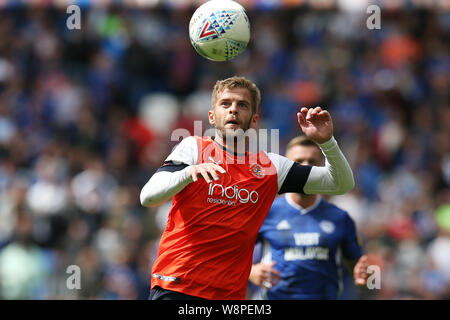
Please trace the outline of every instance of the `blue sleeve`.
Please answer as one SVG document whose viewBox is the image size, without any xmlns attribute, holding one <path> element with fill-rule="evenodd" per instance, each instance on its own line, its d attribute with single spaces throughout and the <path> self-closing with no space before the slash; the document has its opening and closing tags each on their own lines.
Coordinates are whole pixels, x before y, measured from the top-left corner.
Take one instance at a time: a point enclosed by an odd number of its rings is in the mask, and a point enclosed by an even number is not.
<svg viewBox="0 0 450 320">
<path fill-rule="evenodd" d="M 359 259 L 362 255 L 362 250 L 359 244 L 357 235 L 356 230 L 355 224 L 352 218 L 346 214 L 345 219 L 345 231 L 344 238 L 342 244 L 342 251 L 344 258 L 352 260 Z"/>
<path fill-rule="evenodd" d="M 262 258 L 262 242 L 260 241 L 258 242 L 256 242 L 253 253 L 252 263 L 255 264 L 260 262 Z"/>
<path fill-rule="evenodd" d="M 262 250 L 264 238 L 264 222 L 263 224 L 258 232 L 258 233 L 254 249 L 253 254 L 253 264 L 260 262 L 262 258 Z"/>
</svg>

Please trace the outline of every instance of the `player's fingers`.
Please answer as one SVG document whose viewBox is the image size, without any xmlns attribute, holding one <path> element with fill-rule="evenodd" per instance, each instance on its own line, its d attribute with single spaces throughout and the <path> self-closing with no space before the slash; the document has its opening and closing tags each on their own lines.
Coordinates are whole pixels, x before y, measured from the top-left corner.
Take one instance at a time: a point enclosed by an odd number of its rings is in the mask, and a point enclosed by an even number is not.
<svg viewBox="0 0 450 320">
<path fill-rule="evenodd" d="M 259 284 L 260 286 L 265 279 L 265 276 L 261 273 L 257 275 L 259 276 L 257 278 L 258 282 L 258 286 Z"/>
<path fill-rule="evenodd" d="M 310 108 L 310 110 L 309 108 L 306 116 L 306 120 L 310 120 L 312 117 L 313 116 L 312 113 L 314 109 L 312 108 Z"/>
<path fill-rule="evenodd" d="M 204 169 L 203 168 L 199 169 L 199 171 L 200 173 L 207 183 L 211 183 L 212 182 L 210 176 L 209 176 L 207 171 Z"/>
<path fill-rule="evenodd" d="M 218 171 L 223 174 L 226 173 L 226 170 L 220 166 L 216 164 L 211 164 L 213 165 L 212 167 L 217 171 Z"/>
<path fill-rule="evenodd" d="M 275 269 L 271 269 L 270 272 L 272 277 L 279 279 L 281 278 L 281 275 L 279 271 Z"/>
<path fill-rule="evenodd" d="M 300 112 L 298 114 L 297 112 L 298 122 L 300 126 L 305 126 L 306 124 L 306 119 L 304 114 Z"/>
<path fill-rule="evenodd" d="M 316 115 L 317 114 L 319 114 L 322 110 L 322 108 L 320 107 L 315 107 L 312 112 L 312 113 Z"/>
<path fill-rule="evenodd" d="M 305 117 L 307 113 L 308 112 L 308 108 L 306 107 L 302 107 L 300 111 Z"/>
<path fill-rule="evenodd" d="M 331 117 L 331 116 L 327 110 L 322 110 L 318 113 L 317 114 L 318 116 L 323 117 Z"/>
<path fill-rule="evenodd" d="M 356 272 L 355 274 L 355 278 L 361 279 L 365 279 L 366 278 L 364 273 L 362 272 Z"/>
<path fill-rule="evenodd" d="M 198 180 L 197 175 L 198 173 L 196 168 L 192 168 L 192 171 L 191 169 L 190 174 L 194 183 L 195 182 Z"/>
<path fill-rule="evenodd" d="M 367 268 L 363 265 L 361 265 L 357 267 L 355 271 L 355 273 L 360 274 L 366 274 L 366 270 Z"/>
<path fill-rule="evenodd" d="M 212 178 L 216 181 L 220 179 L 217 173 L 216 172 L 216 168 L 212 167 L 211 167 L 207 169 L 207 171 Z"/>
<path fill-rule="evenodd" d="M 270 270 L 271 275 L 272 274 L 278 276 L 280 275 L 280 271 L 276 269 L 272 268 Z"/>
</svg>

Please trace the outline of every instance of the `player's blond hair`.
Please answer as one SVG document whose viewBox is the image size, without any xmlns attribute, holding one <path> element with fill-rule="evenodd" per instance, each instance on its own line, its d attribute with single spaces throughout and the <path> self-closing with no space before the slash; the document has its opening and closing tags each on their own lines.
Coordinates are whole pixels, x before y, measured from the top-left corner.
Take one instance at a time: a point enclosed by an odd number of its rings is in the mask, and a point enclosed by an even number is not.
<svg viewBox="0 0 450 320">
<path fill-rule="evenodd" d="M 261 100 L 261 96 L 260 91 L 256 85 L 251 81 L 243 77 L 234 76 L 230 78 L 222 80 L 217 81 L 213 89 L 212 96 L 212 102 L 211 109 L 213 109 L 217 102 L 217 98 L 219 93 L 226 89 L 233 88 L 243 88 L 248 90 L 250 94 L 251 98 L 253 114 L 257 114 Z"/>
</svg>

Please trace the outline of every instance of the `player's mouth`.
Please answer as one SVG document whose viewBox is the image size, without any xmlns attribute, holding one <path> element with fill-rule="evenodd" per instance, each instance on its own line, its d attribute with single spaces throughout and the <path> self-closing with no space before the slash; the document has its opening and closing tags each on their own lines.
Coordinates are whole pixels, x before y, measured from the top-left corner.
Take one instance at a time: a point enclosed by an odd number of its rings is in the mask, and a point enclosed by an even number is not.
<svg viewBox="0 0 450 320">
<path fill-rule="evenodd" d="M 227 122 L 226 120 L 225 126 L 233 128 L 237 128 L 241 126 L 240 125 L 238 121 L 236 120 L 228 120 Z"/>
</svg>

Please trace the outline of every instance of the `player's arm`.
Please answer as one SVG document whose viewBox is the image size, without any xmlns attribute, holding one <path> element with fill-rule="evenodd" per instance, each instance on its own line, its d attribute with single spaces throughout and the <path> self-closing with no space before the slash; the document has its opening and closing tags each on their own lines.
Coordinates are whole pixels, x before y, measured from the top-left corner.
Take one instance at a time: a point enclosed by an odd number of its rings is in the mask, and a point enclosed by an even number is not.
<svg viewBox="0 0 450 320">
<path fill-rule="evenodd" d="M 333 124 L 331 116 L 328 111 L 323 110 L 319 107 L 315 108 L 302 108 L 297 115 L 299 124 L 302 130 L 307 136 L 318 144 L 326 158 L 325 167 L 312 167 L 311 171 L 303 189 L 306 194 L 343 194 L 354 188 L 354 180 L 352 171 L 347 161 L 333 136 Z"/>
<path fill-rule="evenodd" d="M 347 161 L 335 141 L 333 137 L 330 141 L 320 146 L 326 157 L 326 163 L 324 167 L 312 166 L 306 166 L 290 160 L 283 156 L 272 153 L 269 153 L 269 157 L 275 165 L 277 169 L 279 190 L 279 194 L 290 192 L 292 193 L 313 194 L 342 194 L 351 190 L 354 186 L 353 174 Z"/>
<path fill-rule="evenodd" d="M 261 262 L 252 264 L 251 271 L 249 277 L 249 281 L 258 286 L 269 290 L 279 282 L 281 278 L 281 275 L 279 271 L 273 268 L 275 264 L 275 260 L 270 263 L 265 263 Z"/>
<path fill-rule="evenodd" d="M 199 177 L 205 179 L 209 183 L 213 180 L 219 180 L 218 173 L 225 173 L 224 169 L 217 165 L 212 163 L 205 163 L 196 165 L 178 164 L 171 162 L 166 162 L 150 179 L 142 189 L 140 195 L 140 200 L 142 205 L 148 207 L 157 206 L 172 198 L 176 194 L 184 189 L 189 183 L 197 181 Z M 176 171 L 167 171 L 169 168 Z"/>
<path fill-rule="evenodd" d="M 304 166 L 289 160 L 284 157 L 271 154 L 271 159 L 276 158 L 277 168 L 279 180 L 279 193 L 292 192 L 310 194 L 343 194 L 354 188 L 354 180 L 351 168 L 333 136 L 333 126 L 330 114 L 319 107 L 310 109 L 302 108 L 300 113 L 298 113 L 298 121 L 304 133 L 318 144 L 325 156 L 325 167 L 313 166 Z"/>
<path fill-rule="evenodd" d="M 208 183 L 213 180 L 218 180 L 218 173 L 225 173 L 224 168 L 212 163 L 208 163 L 196 164 L 197 160 L 197 145 L 194 137 L 188 137 L 181 142 L 168 157 L 164 163 L 149 180 L 142 189 L 140 195 L 140 200 L 142 205 L 147 207 L 156 206 L 170 199 L 176 194 L 185 188 L 189 183 L 197 181 L 199 177 L 205 179 Z"/>
<path fill-rule="evenodd" d="M 256 242 L 253 253 L 252 266 L 251 271 L 249 277 L 249 281 L 255 285 L 269 290 L 279 282 L 281 278 L 281 275 L 279 271 L 273 268 L 275 264 L 275 261 L 271 261 L 270 263 L 266 263 L 261 261 L 264 255 L 263 250 L 263 245 L 262 240 L 264 240 L 260 229 L 259 237 L 259 241 Z"/>
<path fill-rule="evenodd" d="M 352 190 L 355 184 L 353 174 L 349 164 L 339 147 L 334 137 L 331 137 L 328 141 L 319 145 L 325 156 L 325 167 L 315 166 L 312 167 L 302 191 L 306 194 L 333 194 L 331 195 L 343 194 Z"/>
<path fill-rule="evenodd" d="M 142 205 L 148 207 L 156 206 L 168 200 L 187 186 L 192 180 L 189 171 L 191 167 L 186 164 L 182 163 L 179 164 L 168 161 L 160 168 L 158 170 L 143 187 L 140 194 L 140 200 Z M 164 170 L 170 168 L 173 172 Z"/>
<path fill-rule="evenodd" d="M 343 226 L 344 230 L 344 237 L 340 245 L 342 250 L 344 266 L 348 269 L 349 273 L 353 275 L 355 285 L 362 286 L 366 286 L 366 281 L 368 277 L 367 271 L 368 263 L 368 257 L 364 255 L 358 238 L 355 224 L 352 218 L 346 213 L 344 222 Z"/>
</svg>

